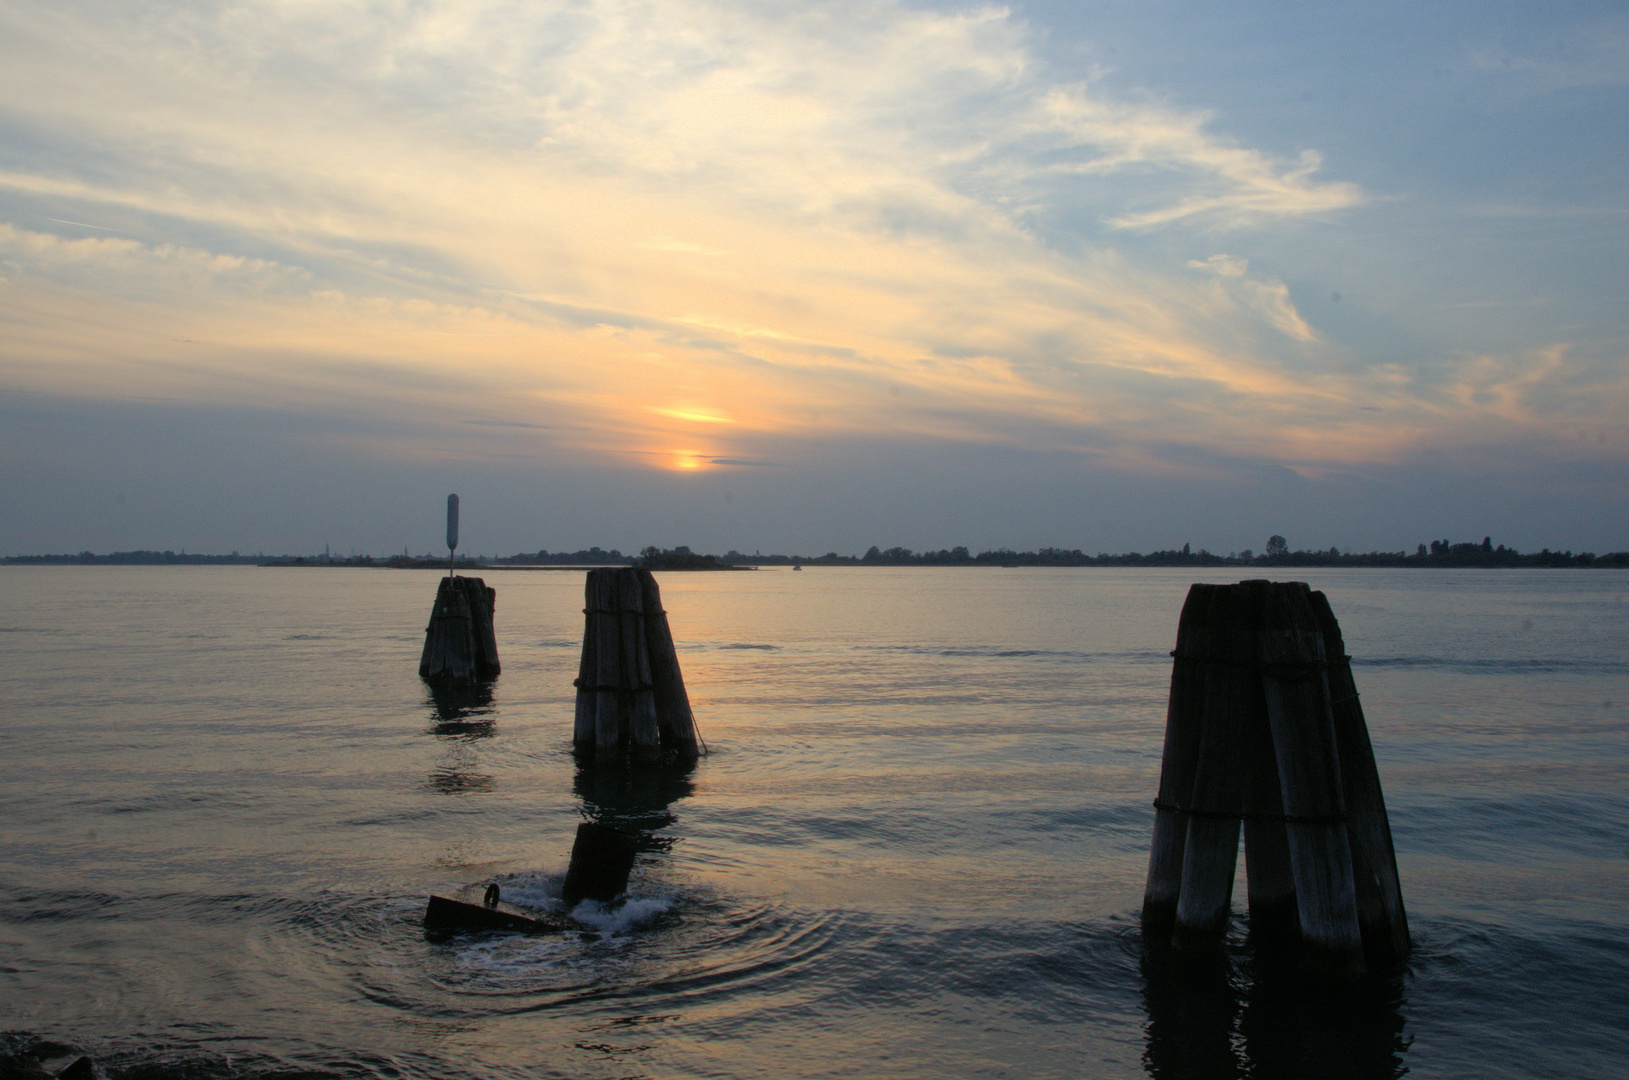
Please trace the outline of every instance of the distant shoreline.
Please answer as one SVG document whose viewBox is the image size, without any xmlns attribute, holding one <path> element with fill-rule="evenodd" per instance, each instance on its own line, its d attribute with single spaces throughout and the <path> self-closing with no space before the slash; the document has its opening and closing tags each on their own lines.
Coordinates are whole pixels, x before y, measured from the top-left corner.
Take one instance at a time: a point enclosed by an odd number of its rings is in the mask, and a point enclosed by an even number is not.
<svg viewBox="0 0 1629 1080">
<path fill-rule="evenodd" d="M 729 571 L 776 567 L 962 567 L 971 568 L 1092 567 L 1234 568 L 1247 573 L 1300 568 L 1449 569 L 1629 569 L 1629 551 L 1601 555 L 1544 549 L 1535 553 L 1524 553 L 1484 540 L 1481 544 L 1435 541 L 1411 554 L 1400 552 L 1279 551 L 1268 556 L 1245 552 L 1224 556 L 1186 549 L 1138 553 L 1084 555 L 1081 551 L 1049 548 L 1027 553 L 998 549 L 973 555 L 965 548 L 920 553 L 897 547 L 884 552 L 874 547 L 863 556 L 842 556 L 832 553 L 817 557 L 752 554 L 701 555 L 684 548 L 669 550 L 646 548 L 638 557 L 597 548 L 554 554 L 545 551 L 502 557 L 457 559 L 457 571 L 578 571 L 607 566 L 638 566 L 661 571 Z M 382 559 L 365 556 L 212 555 L 149 551 L 116 552 L 101 556 L 87 551 L 76 554 L 0 556 L 0 565 L 85 566 L 202 566 L 241 565 L 269 567 L 410 569 L 446 572 L 447 559 L 398 555 Z"/>
</svg>

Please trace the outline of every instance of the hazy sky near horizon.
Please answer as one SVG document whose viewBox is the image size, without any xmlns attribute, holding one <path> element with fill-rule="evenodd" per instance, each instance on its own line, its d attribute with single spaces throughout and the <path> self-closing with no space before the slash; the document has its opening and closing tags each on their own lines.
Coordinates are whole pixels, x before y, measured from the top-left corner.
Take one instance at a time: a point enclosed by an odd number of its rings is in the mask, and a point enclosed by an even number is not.
<svg viewBox="0 0 1629 1080">
<path fill-rule="evenodd" d="M 444 0 L 0 1 L 0 341 L 1 553 L 131 549 L 422 552 L 438 547 L 445 493 L 462 494 L 464 550 L 491 553 L 611 546 L 857 553 L 869 546 L 1258 550 L 1271 532 L 1300 547 L 1398 550 L 1436 537 L 1603 551 L 1629 549 L 1629 12 L 1621 4 L 1178 2 L 958 4 Z"/>
</svg>

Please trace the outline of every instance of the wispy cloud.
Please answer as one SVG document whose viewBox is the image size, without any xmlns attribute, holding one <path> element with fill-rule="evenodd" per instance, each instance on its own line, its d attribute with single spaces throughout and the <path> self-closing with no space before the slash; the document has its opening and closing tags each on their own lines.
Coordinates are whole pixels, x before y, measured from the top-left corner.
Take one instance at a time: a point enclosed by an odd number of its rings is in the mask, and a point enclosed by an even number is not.
<svg viewBox="0 0 1629 1080">
<path fill-rule="evenodd" d="M 1323 160 L 1317 150 L 1303 150 L 1296 161 L 1276 161 L 1262 152 L 1236 144 L 1207 130 L 1209 116 L 1106 101 L 1079 86 L 1050 89 L 1040 102 L 1040 136 L 1068 140 L 1058 148 L 1079 152 L 1079 158 L 1053 167 L 1090 176 L 1117 173 L 1165 174 L 1166 199 L 1158 205 L 1118 213 L 1108 220 L 1117 227 L 1132 229 L 1150 228 L 1200 218 L 1225 226 L 1242 226 L 1279 218 L 1326 214 L 1358 205 L 1365 200 L 1356 184 L 1315 179 Z"/>
<path fill-rule="evenodd" d="M 1302 317 L 1290 298 L 1288 287 L 1281 280 L 1254 278 L 1248 275 L 1249 261 L 1219 253 L 1205 260 L 1190 260 L 1187 265 L 1191 268 L 1214 273 L 1219 291 L 1238 297 L 1246 308 L 1253 310 L 1269 325 L 1288 337 L 1301 342 L 1314 342 L 1318 337 Z"/>
<path fill-rule="evenodd" d="M 1228 231 L 1231 251 L 1249 251 L 1251 230 L 1336 215 L 1366 202 L 1355 183 L 1323 176 L 1315 148 L 1284 159 L 1243 144 L 1208 113 L 1118 100 L 1038 62 L 1028 27 L 1001 7 L 934 12 L 890 3 L 841 3 L 798 9 L 699 0 L 536 3 L 437 0 L 413 4 L 0 4 L 0 118 L 30 137 L 0 155 L 0 259 L 12 334 L 7 377 L 44 391 L 115 396 L 160 380 L 176 392 L 293 405 L 326 394 L 471 436 L 507 437 L 689 469 L 769 460 L 752 449 L 772 434 L 890 432 L 962 440 L 1114 446 L 1120 462 L 1155 454 L 1137 445 L 1212 446 L 1308 459 L 1385 456 L 1432 414 L 1371 371 L 1343 373 L 1279 276 L 1251 272 L 1245 257 L 1135 256 L 1117 243 L 1123 236 Z M 1071 215 L 1097 223 L 1086 242 L 1061 244 L 1045 222 Z M 119 236 L 57 236 L 46 222 L 105 221 Z"/>
<path fill-rule="evenodd" d="M 1629 16 L 1620 10 L 1565 19 L 1562 24 L 1541 35 L 1520 34 L 1501 40 L 1479 35 L 1466 43 L 1445 73 L 1469 72 L 1492 77 L 1515 92 L 1546 93 L 1574 88 L 1623 86 L 1629 79 Z"/>
</svg>

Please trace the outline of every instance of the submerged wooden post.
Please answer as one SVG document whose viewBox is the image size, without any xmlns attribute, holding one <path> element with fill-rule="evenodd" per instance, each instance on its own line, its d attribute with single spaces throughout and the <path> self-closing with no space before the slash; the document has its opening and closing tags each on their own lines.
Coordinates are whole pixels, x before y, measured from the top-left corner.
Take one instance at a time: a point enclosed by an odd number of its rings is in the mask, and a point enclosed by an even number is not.
<svg viewBox="0 0 1629 1080">
<path fill-rule="evenodd" d="M 698 757 L 698 738 L 658 586 L 649 570 L 609 568 L 589 571 L 585 585 L 585 632 L 578 677 L 573 740 L 578 754 L 601 764 L 624 760 L 651 761 L 670 753 L 687 760 Z"/>
<path fill-rule="evenodd" d="M 440 581 L 421 656 L 419 675 L 432 683 L 447 685 L 465 685 L 489 681 L 500 673 L 493 619 L 495 589 L 486 586 L 481 578 L 447 576 Z"/>
<path fill-rule="evenodd" d="M 609 904 L 625 892 L 638 852 L 639 836 L 594 822 L 583 822 L 578 826 L 561 894 L 562 902 L 570 909 L 586 898 Z M 568 916 L 550 912 L 528 912 L 502 902 L 500 886 L 495 881 L 485 886 L 468 886 L 451 895 L 431 895 L 423 921 L 425 928 L 433 932 L 503 930 L 533 933 L 588 929 Z"/>
<path fill-rule="evenodd" d="M 607 904 L 624 893 L 637 855 L 638 836 L 594 822 L 582 822 L 578 827 L 566 876 L 562 886 L 562 901 L 570 908 L 586 898 Z"/>
<path fill-rule="evenodd" d="M 495 882 L 483 888 L 479 885 L 467 886 L 450 896 L 431 894 L 423 920 L 424 929 L 433 934 L 488 931 L 517 931 L 527 933 L 551 933 L 587 929 L 567 916 L 551 912 L 526 911 L 502 901 L 499 886 Z"/>
<path fill-rule="evenodd" d="M 1191 589 L 1180 620 L 1143 917 L 1145 941 L 1187 949 L 1216 943 L 1228 924 L 1241 820 L 1244 826 L 1252 937 L 1296 939 L 1311 965 L 1340 974 L 1357 974 L 1368 962 L 1388 967 L 1408 954 L 1408 938 L 1391 839 L 1378 776 L 1338 626 L 1325 597 L 1302 584 L 1257 581 L 1228 586 L 1196 584 Z"/>
</svg>

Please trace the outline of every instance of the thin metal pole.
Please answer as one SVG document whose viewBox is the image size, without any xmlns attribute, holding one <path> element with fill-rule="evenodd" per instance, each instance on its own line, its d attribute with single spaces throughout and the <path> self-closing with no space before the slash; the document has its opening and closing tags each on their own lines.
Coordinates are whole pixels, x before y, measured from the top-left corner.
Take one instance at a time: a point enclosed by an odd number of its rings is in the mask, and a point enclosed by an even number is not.
<svg viewBox="0 0 1629 1080">
<path fill-rule="evenodd" d="M 447 533 L 446 537 L 449 548 L 449 578 L 455 577 L 456 573 L 455 552 L 458 540 L 459 497 L 455 494 L 449 494 L 447 501 Z"/>
</svg>

